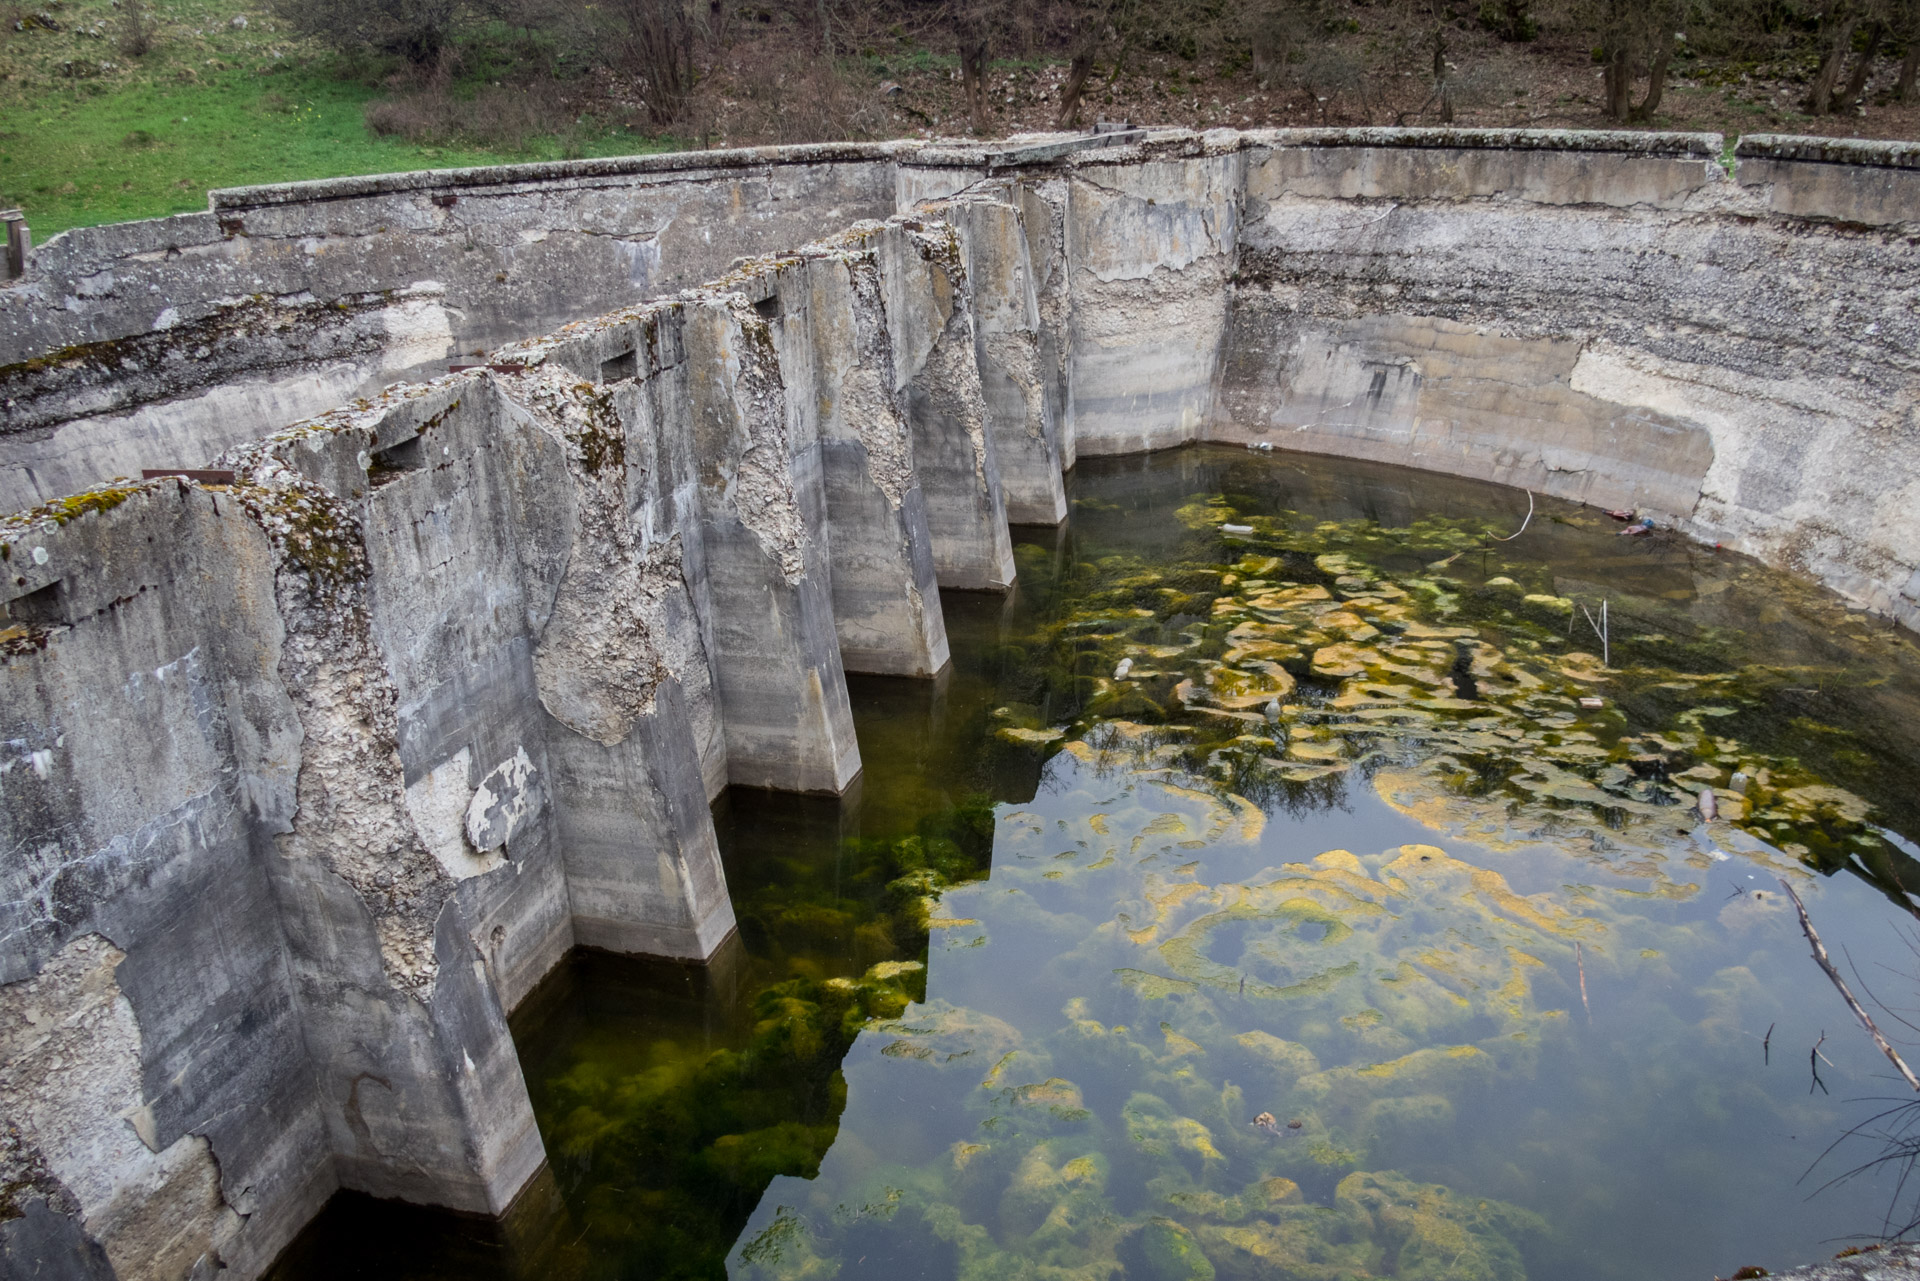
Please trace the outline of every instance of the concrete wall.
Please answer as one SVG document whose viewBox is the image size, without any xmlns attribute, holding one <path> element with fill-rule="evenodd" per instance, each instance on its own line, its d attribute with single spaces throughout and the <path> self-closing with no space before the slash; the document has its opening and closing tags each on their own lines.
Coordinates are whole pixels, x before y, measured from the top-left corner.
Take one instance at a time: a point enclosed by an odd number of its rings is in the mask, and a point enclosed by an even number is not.
<svg viewBox="0 0 1920 1281">
<path fill-rule="evenodd" d="M 1241 258 L 1218 403 L 1205 435 L 1468 474 L 1613 507 L 1642 507 L 1661 521 L 1804 573 L 1877 610 L 1920 622 L 1920 360 L 1920 259 L 1910 228 L 1883 216 L 1920 217 L 1920 201 L 1889 201 L 1886 191 L 1913 178 L 1911 148 L 1856 145 L 1851 164 L 1779 158 L 1756 143 L 1728 177 L 1718 135 L 1398 136 L 1270 135 L 1248 153 Z"/>
<path fill-rule="evenodd" d="M 1920 613 L 1920 288 L 1910 147 L 1746 139 L 1729 174 L 1717 136 L 1376 130 L 1154 135 L 1124 143 L 780 153 L 347 181 L 215 197 L 218 234 L 179 218 L 74 236 L 0 299 L 18 359 L 4 374 L 15 492 L 137 460 L 227 469 L 233 477 L 113 483 L 0 520 L 0 1275 L 254 1276 L 336 1187 L 498 1214 L 544 1161 L 504 1014 L 574 945 L 704 960 L 733 928 L 708 802 L 727 783 L 835 794 L 859 773 L 844 671 L 933 676 L 948 662 L 940 590 L 1003 588 L 1013 577 L 1008 520 L 1058 522 L 1073 459 L 1213 439 L 1381 459 L 1625 506 L 1799 570 L 1913 625 Z M 399 384 L 279 432 L 264 385 L 311 378 L 286 404 L 442 358 L 457 324 L 493 347 L 486 368 Z M 532 340 L 499 345 L 518 318 L 611 308 Z M 461 266 L 467 256 L 545 274 L 532 291 Z M 639 295 L 700 269 L 716 282 L 648 302 Z M 270 291 L 238 302 L 226 293 L 257 262 Z M 782 234 L 802 249 L 738 258 Z"/>
<path fill-rule="evenodd" d="M 64 232 L 35 250 L 28 274 L 0 292 L 0 508 L 10 510 L 71 493 L 107 476 L 188 464 L 403 377 L 428 376 L 473 353 L 719 276 L 736 257 L 782 248 L 895 209 L 890 144 L 712 152 L 354 178 L 213 192 L 208 213 Z"/>
</svg>

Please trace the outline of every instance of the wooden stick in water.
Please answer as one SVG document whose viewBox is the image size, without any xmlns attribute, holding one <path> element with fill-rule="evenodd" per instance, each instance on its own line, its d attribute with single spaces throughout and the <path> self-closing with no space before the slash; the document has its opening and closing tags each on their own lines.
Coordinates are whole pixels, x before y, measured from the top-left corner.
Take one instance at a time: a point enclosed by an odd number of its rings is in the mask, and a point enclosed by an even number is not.
<svg viewBox="0 0 1920 1281">
<path fill-rule="evenodd" d="M 1912 1089 L 1920 1093 L 1920 1080 L 1884 1036 L 1854 996 L 1831 961 L 1826 948 L 1815 930 L 1805 906 L 1791 884 L 1783 878 L 1778 880 L 1795 905 L 1803 932 L 1811 944 L 1814 958 L 1836 987 L 1851 1010 L 1882 1052 L 1896 1068 Z"/>
<path fill-rule="evenodd" d="M 1576 962 L 1578 970 L 1579 985 L 1582 1002 L 1588 1021 L 1591 1025 L 1591 1010 L 1588 998 L 1584 969 L 1582 945 L 1576 940 Z"/>
</svg>

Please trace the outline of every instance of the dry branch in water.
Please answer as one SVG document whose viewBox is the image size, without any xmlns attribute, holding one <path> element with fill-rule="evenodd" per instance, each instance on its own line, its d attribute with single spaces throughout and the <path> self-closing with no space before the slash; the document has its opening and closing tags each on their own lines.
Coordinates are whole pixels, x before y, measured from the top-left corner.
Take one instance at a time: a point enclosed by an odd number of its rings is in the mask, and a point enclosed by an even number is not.
<svg viewBox="0 0 1920 1281">
<path fill-rule="evenodd" d="M 1794 903 L 1802 928 L 1812 947 L 1814 958 L 1836 987 L 1851 1010 L 1884 1054 L 1916 1092 L 1920 1092 L 1920 1080 L 1882 1033 L 1854 996 L 1833 964 L 1823 943 L 1815 930 L 1805 906 L 1791 884 L 1783 877 L 1779 882 Z"/>
<path fill-rule="evenodd" d="M 1576 961 L 1578 969 L 1579 988 L 1583 1006 L 1589 1023 L 1591 1023 L 1591 1010 L 1588 999 L 1581 942 L 1576 941 Z"/>
</svg>

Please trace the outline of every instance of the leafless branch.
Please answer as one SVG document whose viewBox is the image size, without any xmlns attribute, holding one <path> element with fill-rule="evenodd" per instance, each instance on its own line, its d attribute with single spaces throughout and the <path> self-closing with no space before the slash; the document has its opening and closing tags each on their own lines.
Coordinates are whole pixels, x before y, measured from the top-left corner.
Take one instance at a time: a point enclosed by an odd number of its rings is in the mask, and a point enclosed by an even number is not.
<svg viewBox="0 0 1920 1281">
<path fill-rule="evenodd" d="M 1792 885 L 1784 878 L 1778 880 L 1795 905 L 1803 932 L 1811 944 L 1814 958 L 1833 983 L 1851 1010 L 1883 1053 L 1901 1074 L 1911 1088 L 1920 1093 L 1920 1080 L 1882 1033 L 1852 993 L 1832 962 L 1825 946 L 1816 932 L 1806 908 Z"/>
</svg>

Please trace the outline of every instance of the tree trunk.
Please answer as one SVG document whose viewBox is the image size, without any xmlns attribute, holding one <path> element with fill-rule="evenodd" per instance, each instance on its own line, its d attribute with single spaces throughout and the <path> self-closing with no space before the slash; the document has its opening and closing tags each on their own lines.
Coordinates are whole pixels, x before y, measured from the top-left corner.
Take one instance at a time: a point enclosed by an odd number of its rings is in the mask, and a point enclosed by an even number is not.
<svg viewBox="0 0 1920 1281">
<path fill-rule="evenodd" d="M 1604 71 L 1604 103 L 1603 112 L 1608 118 L 1625 123 L 1631 116 L 1632 66 L 1631 55 L 1623 43 L 1611 49 Z"/>
<path fill-rule="evenodd" d="M 974 133 L 984 135 L 989 129 L 986 112 L 984 77 L 987 57 L 987 43 L 984 38 L 968 37 L 960 45 L 960 59 L 964 91 Z"/>
<path fill-rule="evenodd" d="M 816 6 L 823 56 L 830 61 L 834 55 L 830 19 L 826 0 L 816 0 Z"/>
<path fill-rule="evenodd" d="M 1095 43 L 1092 38 L 1086 38 L 1074 51 L 1067 80 L 1062 92 L 1056 127 L 1062 129 L 1077 127 L 1080 104 L 1088 80 L 1093 70 Z"/>
<path fill-rule="evenodd" d="M 1896 99 L 1903 103 L 1910 103 L 1916 100 L 1916 79 L 1920 77 L 1920 31 L 1908 37 L 1906 53 L 1901 64 L 1895 92 Z"/>
<path fill-rule="evenodd" d="M 1664 92 L 1664 86 L 1672 51 L 1671 35 L 1668 35 L 1660 50 L 1654 57 L 1650 68 L 1648 89 L 1643 101 L 1630 112 L 1634 122 L 1646 122 L 1658 111 Z"/>
<path fill-rule="evenodd" d="M 1885 24 L 1876 22 L 1870 32 L 1866 47 L 1860 56 L 1845 86 L 1836 96 L 1832 108 L 1837 113 L 1849 110 L 1857 103 L 1863 92 L 1885 35 Z"/>
<path fill-rule="evenodd" d="M 1842 65 L 1850 48 L 1855 22 L 1853 15 L 1849 13 L 1830 26 L 1827 47 L 1811 84 L 1806 106 L 1809 113 L 1816 116 L 1827 114 L 1832 110 L 1834 91 Z"/>
</svg>

